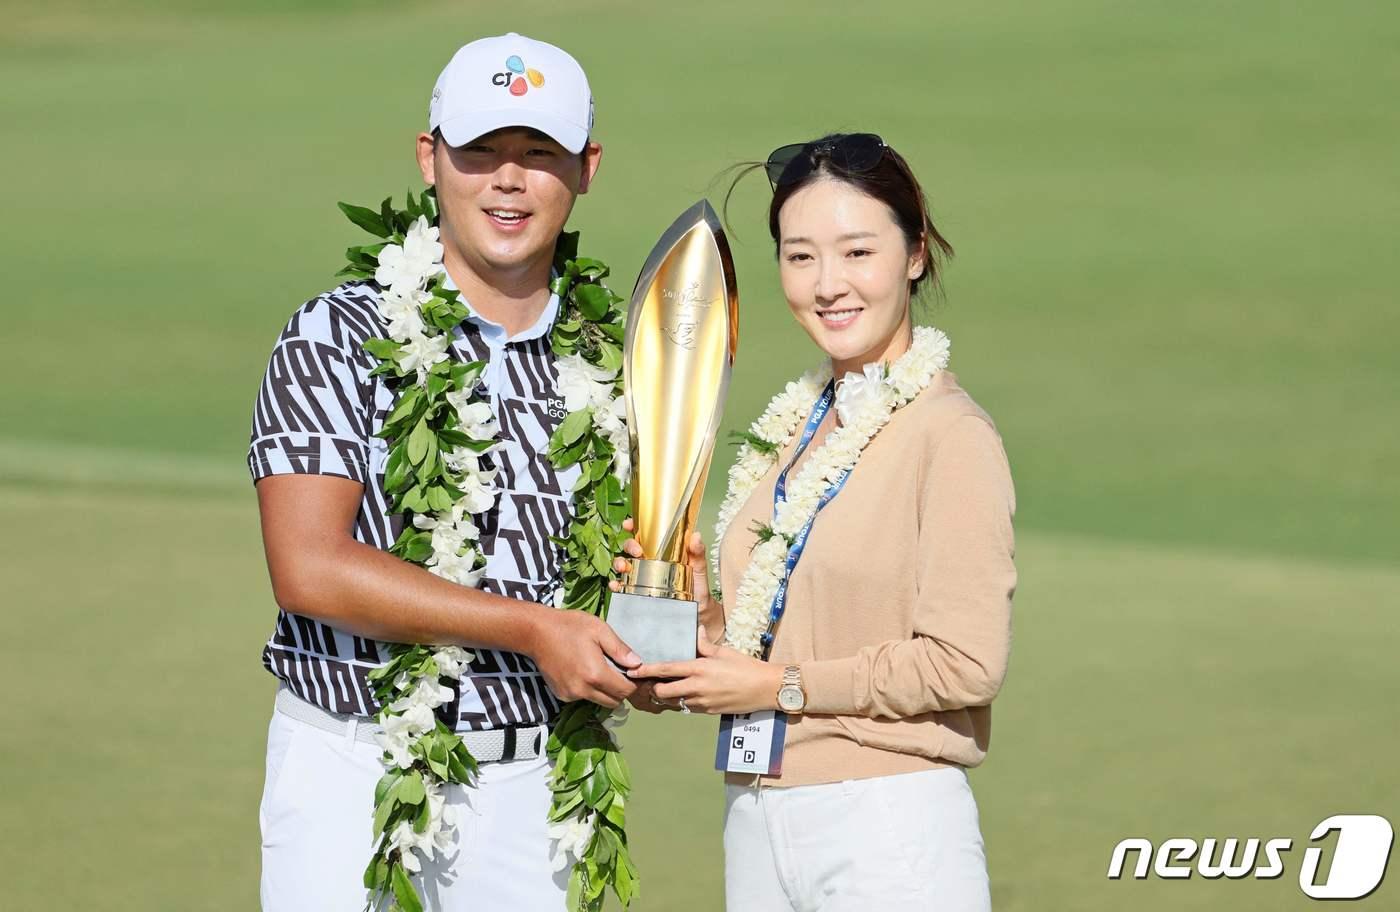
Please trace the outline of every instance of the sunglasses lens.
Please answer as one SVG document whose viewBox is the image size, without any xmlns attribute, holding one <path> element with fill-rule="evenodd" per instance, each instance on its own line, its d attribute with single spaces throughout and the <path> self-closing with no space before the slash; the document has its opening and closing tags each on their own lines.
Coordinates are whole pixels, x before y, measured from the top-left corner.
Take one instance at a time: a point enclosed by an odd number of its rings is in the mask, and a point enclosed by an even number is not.
<svg viewBox="0 0 1400 912">
<path fill-rule="evenodd" d="M 877 165 L 883 156 L 885 148 L 883 140 L 875 134 L 862 133 L 847 135 L 831 149 L 832 162 L 847 171 L 866 171 Z"/>
<path fill-rule="evenodd" d="M 799 143 L 782 146 L 772 152 L 765 163 L 766 174 L 774 188 L 802 179 L 817 165 L 817 160 L 824 157 L 837 167 L 847 171 L 862 172 L 875 167 L 883 157 L 886 147 L 882 138 L 873 133 L 848 134 L 831 143 Z"/>
<path fill-rule="evenodd" d="M 772 152 L 768 158 L 764 168 L 771 183 L 776 186 L 780 183 L 784 173 L 806 146 L 801 142 L 780 147 Z"/>
</svg>

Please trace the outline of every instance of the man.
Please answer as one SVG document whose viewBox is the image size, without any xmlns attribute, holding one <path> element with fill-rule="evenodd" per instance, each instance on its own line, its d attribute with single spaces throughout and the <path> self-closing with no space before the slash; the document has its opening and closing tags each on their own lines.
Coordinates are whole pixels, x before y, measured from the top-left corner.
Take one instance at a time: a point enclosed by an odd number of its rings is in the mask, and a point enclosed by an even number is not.
<svg viewBox="0 0 1400 912">
<path fill-rule="evenodd" d="M 417 135 L 416 155 L 425 183 L 436 187 L 448 285 L 459 289 L 472 314 L 453 334 L 452 357 L 488 363 L 482 382 L 499 425 L 501 446 L 492 453 L 500 492 L 494 507 L 477 518 L 487 564 L 479 590 L 456 585 L 389 554 L 403 518 L 385 516 L 387 442 L 377 437 L 394 398 L 362 344 L 387 332 L 377 309 L 379 286 L 351 281 L 298 308 L 276 344 L 255 409 L 249 460 L 258 495 L 266 554 L 279 616 L 263 662 L 281 682 L 269 735 L 266 780 L 260 815 L 263 839 L 262 901 L 264 910 L 356 910 L 366 903 L 361 875 L 372 850 L 371 825 L 375 783 L 383 773 L 372 717 L 377 710 L 366 675 L 387 659 L 385 642 L 466 645 L 477 654 L 446 711 L 482 766 L 477 786 L 447 790 L 458 817 L 456 844 L 425 868 L 418 883 L 429 908 L 562 909 L 569 871 L 553 872 L 545 823 L 550 800 L 544 742 L 562 701 L 586 699 L 611 707 L 633 694 L 634 686 L 608 662 L 631 668 L 640 662 L 601 620 L 551 607 L 561 557 L 549 537 L 565 535 L 577 468 L 557 472 L 546 457 L 547 440 L 564 415 L 548 335 L 561 303 L 548 289 L 555 241 L 579 195 L 588 191 L 600 163 L 602 147 L 589 139 L 593 102 L 584 72 L 570 55 L 550 45 L 511 34 L 469 43 L 452 58 L 433 89 L 428 131 Z"/>
</svg>

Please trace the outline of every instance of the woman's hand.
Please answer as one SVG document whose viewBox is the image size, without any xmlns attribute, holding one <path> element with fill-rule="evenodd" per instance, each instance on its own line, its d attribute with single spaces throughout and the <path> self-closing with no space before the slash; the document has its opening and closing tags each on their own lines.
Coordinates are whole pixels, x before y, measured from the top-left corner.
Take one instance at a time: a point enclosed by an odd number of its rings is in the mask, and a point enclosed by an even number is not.
<svg viewBox="0 0 1400 912">
<path fill-rule="evenodd" d="M 645 664 L 629 671 L 628 675 L 634 679 L 669 679 L 655 682 L 649 694 L 675 708 L 683 708 L 691 712 L 712 713 L 743 713 L 777 708 L 777 694 L 784 676 L 782 667 L 759 660 L 728 647 L 713 645 L 702 624 L 697 637 L 697 647 L 700 657 L 692 661 Z"/>
<path fill-rule="evenodd" d="M 708 577 L 708 566 L 704 541 L 699 533 L 692 533 L 687 544 L 687 563 L 691 571 L 695 596 L 699 606 L 699 622 L 718 632 L 716 639 L 722 636 L 724 629 L 723 606 L 711 596 Z M 634 538 L 628 538 L 623 546 L 624 553 L 633 558 L 640 558 L 644 556 L 640 543 Z M 627 558 L 619 556 L 613 562 L 613 570 L 620 574 L 627 574 L 631 565 Z M 635 532 L 635 522 L 631 517 L 623 521 L 623 529 L 630 533 Z M 608 582 L 612 592 L 621 592 L 622 585 L 618 580 Z"/>
</svg>

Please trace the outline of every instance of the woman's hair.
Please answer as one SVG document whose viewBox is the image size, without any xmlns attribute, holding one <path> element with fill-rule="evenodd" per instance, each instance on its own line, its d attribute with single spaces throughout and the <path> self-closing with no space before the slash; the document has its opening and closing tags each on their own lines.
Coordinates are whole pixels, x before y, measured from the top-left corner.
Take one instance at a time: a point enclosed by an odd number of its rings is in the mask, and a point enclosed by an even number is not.
<svg viewBox="0 0 1400 912">
<path fill-rule="evenodd" d="M 830 148 L 851 134 L 832 133 L 808 143 L 799 156 L 811 156 L 813 166 L 804 176 L 776 186 L 769 208 L 769 230 L 776 247 L 779 242 L 779 215 L 783 205 L 794 194 L 818 180 L 829 179 L 845 182 L 864 194 L 884 203 L 891 211 L 911 251 L 923 243 L 925 268 L 919 278 L 910 282 L 911 297 L 928 285 L 937 286 L 941 278 L 943 263 L 954 254 L 954 249 L 933 224 L 924 192 L 905 159 L 888 144 L 875 165 L 862 171 L 841 167 L 829 153 Z M 728 221 L 728 203 L 739 181 L 751 172 L 766 167 L 762 162 L 746 162 L 734 167 L 740 171 L 731 183 L 725 198 L 725 220 Z"/>
</svg>

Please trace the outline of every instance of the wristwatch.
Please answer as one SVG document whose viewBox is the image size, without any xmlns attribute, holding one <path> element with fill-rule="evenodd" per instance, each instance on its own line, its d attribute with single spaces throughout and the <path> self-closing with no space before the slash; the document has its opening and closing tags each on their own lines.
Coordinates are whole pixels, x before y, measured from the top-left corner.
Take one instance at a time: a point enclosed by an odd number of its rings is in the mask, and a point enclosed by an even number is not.
<svg viewBox="0 0 1400 912">
<path fill-rule="evenodd" d="M 801 713 L 806 703 L 806 695 L 802 685 L 800 665 L 789 665 L 785 667 L 782 683 L 777 694 L 779 708 L 788 713 Z"/>
</svg>

